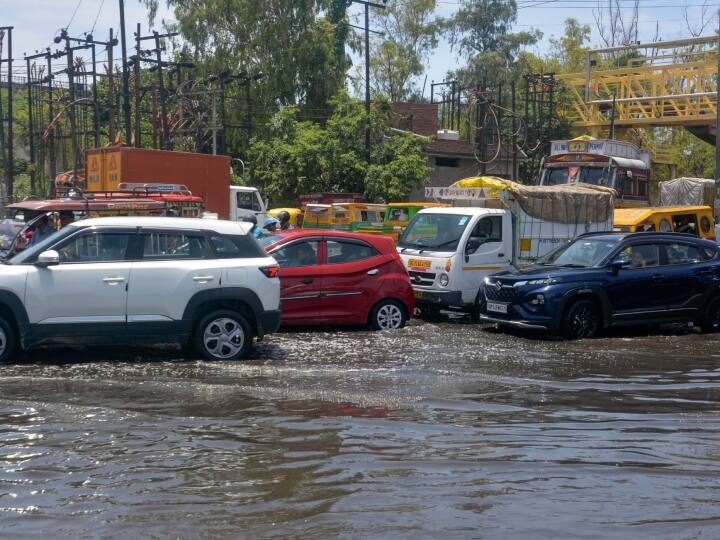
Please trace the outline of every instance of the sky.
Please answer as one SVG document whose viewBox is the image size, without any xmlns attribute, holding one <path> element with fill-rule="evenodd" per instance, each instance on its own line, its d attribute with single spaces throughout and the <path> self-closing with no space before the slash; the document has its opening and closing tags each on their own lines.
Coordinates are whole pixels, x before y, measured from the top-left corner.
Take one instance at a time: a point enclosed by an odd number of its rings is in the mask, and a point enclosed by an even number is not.
<svg viewBox="0 0 720 540">
<path fill-rule="evenodd" d="M 22 59 L 23 53 L 32 54 L 49 46 L 56 47 L 51 41 L 61 27 L 68 27 L 72 37 L 81 37 L 94 28 L 94 39 L 106 39 L 110 26 L 119 34 L 119 15 L 118 0 L 0 0 L 0 26 L 13 25 L 13 58 Z M 515 31 L 533 28 L 541 31 L 545 37 L 530 50 L 540 55 L 549 49 L 549 38 L 562 35 L 566 18 L 573 17 L 591 26 L 593 32 L 592 45 L 599 46 L 599 39 L 593 14 L 600 0 L 517 0 L 519 8 Z M 639 22 L 641 40 L 653 40 L 658 23 L 660 38 L 667 40 L 689 36 L 683 14 L 683 6 L 687 6 L 688 18 L 693 26 L 701 25 L 702 0 L 640 0 Z M 427 63 L 427 96 L 431 80 L 442 81 L 448 69 L 457 68 L 463 62 L 444 40 Z M 141 22 L 143 34 L 150 30 L 146 8 L 137 0 L 125 0 L 126 21 L 128 41 L 132 41 L 136 23 Z M 448 18 L 457 10 L 460 0 L 437 0 L 437 14 Z M 162 19 L 172 20 L 172 15 L 161 0 L 161 6 L 155 25 L 160 27 Z M 353 5 L 348 12 L 358 20 L 353 21 L 360 26 L 364 23 L 360 17 L 362 6 Z M 709 16 L 718 10 L 720 4 L 705 4 Z M 716 17 L 705 30 L 704 35 L 711 34 L 717 24 Z M 17 62 L 14 69 L 15 73 L 24 74 L 24 62 Z M 623 6 L 631 7 L 633 0 L 617 0 Z M 119 46 L 114 53 L 119 57 Z M 260 6 L 263 0 L 257 0 Z"/>
</svg>

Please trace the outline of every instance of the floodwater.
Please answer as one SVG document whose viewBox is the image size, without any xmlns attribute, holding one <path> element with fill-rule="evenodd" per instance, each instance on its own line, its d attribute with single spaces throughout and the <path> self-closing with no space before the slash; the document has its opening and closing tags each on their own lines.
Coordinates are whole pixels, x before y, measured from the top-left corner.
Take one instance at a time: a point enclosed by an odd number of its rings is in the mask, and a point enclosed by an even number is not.
<svg viewBox="0 0 720 540">
<path fill-rule="evenodd" d="M 22 362 L 0 368 L 0 537 L 105 538 L 443 538 L 719 538 L 720 529 L 720 338 L 672 329 L 648 336 L 630 334 L 570 343 L 507 335 L 474 324 L 415 321 L 403 331 L 382 334 L 363 331 L 292 331 L 269 337 L 246 362 L 207 362 L 181 359 L 176 351 L 58 351 L 34 353 Z"/>
</svg>

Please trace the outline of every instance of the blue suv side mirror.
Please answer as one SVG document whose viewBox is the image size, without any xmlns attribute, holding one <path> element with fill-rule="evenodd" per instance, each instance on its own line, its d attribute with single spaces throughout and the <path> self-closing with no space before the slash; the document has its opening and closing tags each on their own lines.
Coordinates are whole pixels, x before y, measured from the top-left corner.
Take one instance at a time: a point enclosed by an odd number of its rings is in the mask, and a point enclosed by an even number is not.
<svg viewBox="0 0 720 540">
<path fill-rule="evenodd" d="M 613 275 L 617 275 L 621 269 L 630 267 L 631 261 L 629 260 L 616 260 L 611 262 L 610 269 Z"/>
</svg>

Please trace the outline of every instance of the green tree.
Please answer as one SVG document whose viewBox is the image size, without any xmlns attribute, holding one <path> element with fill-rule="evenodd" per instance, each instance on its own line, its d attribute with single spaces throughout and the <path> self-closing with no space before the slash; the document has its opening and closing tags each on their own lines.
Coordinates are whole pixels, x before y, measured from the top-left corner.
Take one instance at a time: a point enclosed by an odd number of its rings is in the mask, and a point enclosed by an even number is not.
<svg viewBox="0 0 720 540">
<path fill-rule="evenodd" d="M 368 120 L 362 101 L 352 99 L 343 92 L 331 101 L 332 115 L 323 126 L 311 121 L 298 120 L 298 107 L 285 107 L 275 114 L 270 123 L 268 139 L 253 139 L 251 152 L 254 157 L 251 168 L 253 184 L 264 187 L 275 200 L 288 202 L 296 200 L 298 194 L 317 191 L 362 192 L 374 200 L 403 199 L 414 188 L 424 182 L 430 172 L 423 152 L 424 140 L 415 136 L 392 133 L 386 128 L 392 112 L 388 101 L 375 102 Z M 365 154 L 364 133 L 369 120 L 371 129 L 372 149 L 370 156 Z"/>
<path fill-rule="evenodd" d="M 517 5 L 515 0 L 461 0 L 459 9 L 449 21 L 448 27 L 451 45 L 466 58 L 467 65 L 455 74 L 464 84 L 486 80 L 507 82 L 517 76 L 516 58 L 522 49 L 537 42 L 543 36 L 540 32 L 533 30 L 514 33 L 511 30 L 517 18 Z"/>
<path fill-rule="evenodd" d="M 371 67 L 372 81 L 378 94 L 389 97 L 391 101 L 400 101 L 408 99 L 412 95 L 418 93 L 416 78 L 424 73 L 426 63 L 432 51 L 437 47 L 439 35 L 443 28 L 443 19 L 435 15 L 436 0 L 389 0 L 386 9 L 373 10 L 373 22 L 384 34 L 378 39 L 374 39 L 371 48 Z"/>
<path fill-rule="evenodd" d="M 550 55 L 548 59 L 550 63 L 556 63 L 557 67 L 556 71 L 560 71 L 568 73 L 577 72 L 584 70 L 586 61 L 586 55 L 591 36 L 591 28 L 588 24 L 582 25 L 574 18 L 567 18 L 565 22 L 564 34 L 558 38 L 550 38 L 550 44 L 551 46 Z"/>
<path fill-rule="evenodd" d="M 168 6 L 172 8 L 177 22 L 169 26 L 179 32 L 187 45 L 188 55 L 198 67 L 196 77 L 227 72 L 233 74 L 242 72 L 263 77 L 250 83 L 250 101 L 246 100 L 246 90 L 243 85 L 233 83 L 226 86 L 228 123 L 239 124 L 249 117 L 255 127 L 264 125 L 279 106 L 297 105 L 307 116 L 321 116 L 328 100 L 343 87 L 349 63 L 345 48 L 348 31 L 345 13 L 349 0 L 211 0 L 167 0 Z M 230 146 L 241 144 L 245 134 L 228 136 Z M 143 0 L 153 14 L 160 0 Z"/>
</svg>

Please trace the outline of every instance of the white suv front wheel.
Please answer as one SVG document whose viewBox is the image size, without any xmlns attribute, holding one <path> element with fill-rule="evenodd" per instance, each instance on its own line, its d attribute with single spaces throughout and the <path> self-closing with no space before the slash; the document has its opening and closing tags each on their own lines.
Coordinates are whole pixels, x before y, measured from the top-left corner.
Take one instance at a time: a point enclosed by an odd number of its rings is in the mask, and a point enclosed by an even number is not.
<svg viewBox="0 0 720 540">
<path fill-rule="evenodd" d="M 210 313 L 203 317 L 195 330 L 194 343 L 197 350 L 201 355 L 210 360 L 235 360 L 246 356 L 252 344 L 253 337 L 248 322 L 240 313 L 230 310 L 219 310 Z"/>
</svg>

